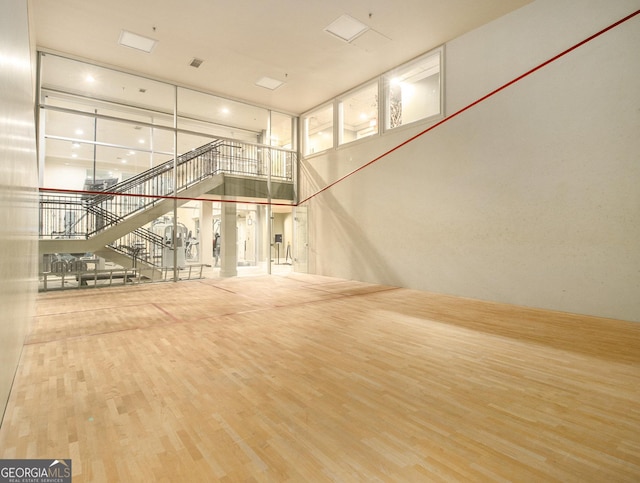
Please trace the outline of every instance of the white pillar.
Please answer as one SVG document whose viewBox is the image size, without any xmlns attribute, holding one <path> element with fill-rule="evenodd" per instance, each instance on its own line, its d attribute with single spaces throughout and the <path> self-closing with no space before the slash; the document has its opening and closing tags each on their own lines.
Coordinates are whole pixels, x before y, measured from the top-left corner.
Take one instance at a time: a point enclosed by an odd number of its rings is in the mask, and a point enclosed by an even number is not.
<svg viewBox="0 0 640 483">
<path fill-rule="evenodd" d="M 220 256 L 221 262 L 220 277 L 230 277 L 237 276 L 237 212 L 235 203 L 222 203 L 221 216 L 221 249 Z"/>
<path fill-rule="evenodd" d="M 214 264 L 213 249 L 213 203 L 208 201 L 202 201 L 200 209 L 200 231 L 199 250 L 201 263 L 213 266 Z"/>
</svg>

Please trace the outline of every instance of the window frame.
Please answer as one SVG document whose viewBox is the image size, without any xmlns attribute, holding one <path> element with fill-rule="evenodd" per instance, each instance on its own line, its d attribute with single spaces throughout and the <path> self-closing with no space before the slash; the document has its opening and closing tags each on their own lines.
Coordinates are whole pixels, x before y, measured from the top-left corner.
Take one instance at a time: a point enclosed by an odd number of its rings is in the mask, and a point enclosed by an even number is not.
<svg viewBox="0 0 640 483">
<path fill-rule="evenodd" d="M 394 131 L 421 123 L 426 123 L 443 118 L 444 114 L 444 46 L 440 46 L 413 59 L 391 70 L 384 73 L 381 77 L 381 81 L 383 93 L 383 111 L 381 114 L 383 120 L 382 129 L 383 133 Z M 438 87 L 439 91 L 438 108 L 438 112 L 394 126 L 389 126 L 390 112 L 390 89 L 393 84 L 393 80 L 398 74 L 411 70 L 427 59 L 436 55 L 438 56 Z"/>
</svg>

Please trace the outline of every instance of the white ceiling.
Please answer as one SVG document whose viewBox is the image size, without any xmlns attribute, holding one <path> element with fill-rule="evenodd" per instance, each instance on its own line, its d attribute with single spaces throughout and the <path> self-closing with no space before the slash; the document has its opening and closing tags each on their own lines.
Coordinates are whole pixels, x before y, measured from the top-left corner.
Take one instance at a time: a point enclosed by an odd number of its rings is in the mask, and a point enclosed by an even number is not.
<svg viewBox="0 0 640 483">
<path fill-rule="evenodd" d="M 532 0 L 179 0 L 29 0 L 31 23 L 38 48 L 68 54 L 206 91 L 248 101 L 293 114 L 299 114 L 406 61 L 526 4 Z M 370 30 L 348 44 L 323 30 L 344 13 L 370 26 Z M 158 44 L 150 54 L 118 45 L 122 29 L 158 40 Z M 254 85 L 263 76 L 286 82 L 274 91 Z M 198 70 L 188 65 L 194 57 L 205 60 Z"/>
</svg>

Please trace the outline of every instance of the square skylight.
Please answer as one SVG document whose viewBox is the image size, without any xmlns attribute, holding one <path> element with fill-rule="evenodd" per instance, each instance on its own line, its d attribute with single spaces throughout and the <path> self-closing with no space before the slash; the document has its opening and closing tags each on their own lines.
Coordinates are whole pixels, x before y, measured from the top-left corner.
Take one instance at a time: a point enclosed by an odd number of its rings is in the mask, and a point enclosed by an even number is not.
<svg viewBox="0 0 640 483">
<path fill-rule="evenodd" d="M 118 44 L 139 50 L 147 53 L 151 53 L 157 44 L 157 40 L 148 38 L 122 29 Z"/>
<path fill-rule="evenodd" d="M 261 77 L 256 83 L 256 85 L 267 89 L 274 90 L 281 86 L 284 82 L 268 77 Z"/>
<path fill-rule="evenodd" d="M 363 33 L 367 31 L 369 27 L 352 17 L 345 14 L 335 20 L 323 30 L 347 42 L 351 42 Z"/>
</svg>

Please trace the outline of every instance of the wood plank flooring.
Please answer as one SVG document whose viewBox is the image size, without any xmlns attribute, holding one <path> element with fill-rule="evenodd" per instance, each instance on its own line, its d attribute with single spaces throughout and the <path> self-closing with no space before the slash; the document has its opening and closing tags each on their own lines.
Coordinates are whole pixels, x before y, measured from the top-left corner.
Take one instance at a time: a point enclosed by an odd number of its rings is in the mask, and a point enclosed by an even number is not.
<svg viewBox="0 0 640 483">
<path fill-rule="evenodd" d="M 289 482 L 358 481 L 640 482 L 640 324 L 544 311 L 308 275 L 221 279 L 39 294 L 35 322 L 25 346 L 0 435 L 0 458 L 73 458 L 73 482 L 148 482 L 242 481 Z"/>
</svg>

